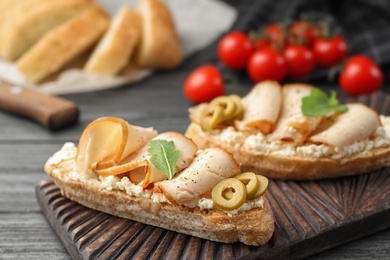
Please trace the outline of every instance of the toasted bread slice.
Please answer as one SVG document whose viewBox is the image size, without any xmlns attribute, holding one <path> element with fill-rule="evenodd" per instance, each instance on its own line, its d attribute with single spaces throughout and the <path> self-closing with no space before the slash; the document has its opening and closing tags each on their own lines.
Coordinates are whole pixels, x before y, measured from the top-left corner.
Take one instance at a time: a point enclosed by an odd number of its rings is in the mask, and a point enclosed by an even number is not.
<svg viewBox="0 0 390 260">
<path fill-rule="evenodd" d="M 14 2 L 16 5 L 18 2 L 22 2 L 22 1 L 6 0 L 0 0 L 0 14 L 4 14 L 2 13 L 7 10 L 7 6 L 8 8 L 11 4 L 12 6 Z"/>
<path fill-rule="evenodd" d="M 31 1 L 33 0 L 17 0 L 19 1 L 11 0 L 0 0 L 0 19 L 3 20 L 3 19 L 7 14 L 8 13 L 12 13 L 13 11 L 12 9 L 25 3 L 26 2 Z"/>
<path fill-rule="evenodd" d="M 58 70 L 67 63 L 80 54 L 97 43 L 108 27 L 109 23 L 109 17 L 97 6 L 92 6 L 81 13 L 72 19 L 51 31 L 46 35 L 18 61 L 18 68 L 30 82 L 37 83 L 52 73 Z"/>
<path fill-rule="evenodd" d="M 142 33 L 141 42 L 136 51 L 135 62 L 137 66 L 153 69 L 169 69 L 177 67 L 181 63 L 183 56 L 180 39 L 177 33 L 173 18 L 169 10 L 162 0 L 141 0 L 138 7 L 138 10 L 142 17 Z"/>
<path fill-rule="evenodd" d="M 86 72 L 99 74 L 106 76 L 113 76 L 119 73 L 122 68 L 128 63 L 140 38 L 141 25 L 141 21 L 138 13 L 127 6 L 123 6 L 113 19 L 111 23 L 110 27 L 89 59 L 84 69 Z"/>
<path fill-rule="evenodd" d="M 0 32 L 2 32 L 2 28 L 13 16 L 17 15 L 17 12 L 13 11 L 20 6 L 21 6 L 26 2 L 31 1 L 33 0 L 22 0 L 18 1 L 12 0 L 0 0 Z M 0 42 L 1 44 L 1 40 Z"/>
<path fill-rule="evenodd" d="M 19 2 L 16 6 L 14 3 L 6 15 L 6 19 L 3 19 L 0 28 L 0 33 L 2 36 L 0 39 L 0 57 L 6 60 L 12 61 L 17 59 L 37 42 L 44 34 L 72 18 L 93 4 L 93 0 L 57 0 L 53 1 L 49 0 L 24 0 L 22 1 L 13 1 L 15 2 Z"/>
</svg>

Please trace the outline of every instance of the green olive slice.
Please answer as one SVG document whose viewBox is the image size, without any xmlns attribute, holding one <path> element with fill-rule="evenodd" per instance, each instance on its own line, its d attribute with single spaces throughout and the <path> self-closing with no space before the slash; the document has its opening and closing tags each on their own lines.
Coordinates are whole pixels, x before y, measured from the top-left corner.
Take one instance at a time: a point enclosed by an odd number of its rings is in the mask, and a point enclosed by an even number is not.
<svg viewBox="0 0 390 260">
<path fill-rule="evenodd" d="M 204 106 L 201 112 L 200 117 L 200 125 L 203 131 L 208 131 L 214 129 L 218 124 L 222 122 L 223 118 L 223 110 L 221 106 L 215 105 L 207 104 L 209 105 Z"/>
<path fill-rule="evenodd" d="M 242 104 L 241 97 L 237 95 L 230 95 L 229 98 L 235 103 L 236 109 L 232 119 L 240 119 L 242 117 L 243 113 L 243 106 Z"/>
<path fill-rule="evenodd" d="M 256 176 L 258 179 L 260 184 L 259 188 L 255 194 L 251 197 L 248 199 L 256 199 L 260 197 L 264 194 L 268 187 L 269 182 L 268 178 L 265 177 L 261 175 L 256 175 Z"/>
<path fill-rule="evenodd" d="M 247 198 L 250 199 L 258 190 L 260 186 L 260 183 L 257 177 L 255 176 L 257 175 L 252 172 L 245 172 L 234 176 L 234 177 L 239 180 L 246 186 L 247 192 Z"/>
<path fill-rule="evenodd" d="M 210 104 L 213 105 L 217 105 L 222 107 L 223 111 L 223 116 L 224 120 L 228 120 L 232 118 L 235 113 L 236 109 L 236 105 L 234 101 L 228 97 L 226 96 L 219 96 L 211 101 Z"/>
<path fill-rule="evenodd" d="M 233 178 L 228 178 L 220 182 L 213 188 L 211 196 L 213 201 L 216 205 L 222 209 L 227 210 L 232 210 L 236 209 L 240 207 L 245 203 L 247 194 L 245 185 L 237 179 Z"/>
</svg>

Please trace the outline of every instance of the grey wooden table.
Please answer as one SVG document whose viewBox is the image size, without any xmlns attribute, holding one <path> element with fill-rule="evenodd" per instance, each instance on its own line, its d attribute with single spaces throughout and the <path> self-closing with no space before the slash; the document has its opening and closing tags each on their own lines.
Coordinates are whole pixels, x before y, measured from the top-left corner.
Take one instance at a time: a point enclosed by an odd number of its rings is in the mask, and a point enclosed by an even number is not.
<svg viewBox="0 0 390 260">
<path fill-rule="evenodd" d="M 49 177 L 43 172 L 43 166 L 48 157 L 60 148 L 64 142 L 71 141 L 76 143 L 86 125 L 93 120 L 102 116 L 115 116 L 123 118 L 132 124 L 143 126 L 153 126 L 160 132 L 172 130 L 180 132 L 184 132 L 189 122 L 187 115 L 187 110 L 192 104 L 185 99 L 182 93 L 183 81 L 191 70 L 202 64 L 216 62 L 216 57 L 209 53 L 215 53 L 215 44 L 204 51 L 198 53 L 187 59 L 179 69 L 169 72 L 158 72 L 151 77 L 139 83 L 105 91 L 63 96 L 77 103 L 82 113 L 78 124 L 70 128 L 57 132 L 50 132 L 34 122 L 0 111 L 0 259 L 70 259 L 69 255 L 44 217 L 35 197 L 35 188 L 39 181 Z M 390 229 L 315 255 L 312 259 L 390 259 Z M 246 83 L 242 86 L 228 85 L 227 94 L 234 93 L 245 95 L 252 85 Z M 321 82 L 316 85 L 322 87 Z"/>
</svg>

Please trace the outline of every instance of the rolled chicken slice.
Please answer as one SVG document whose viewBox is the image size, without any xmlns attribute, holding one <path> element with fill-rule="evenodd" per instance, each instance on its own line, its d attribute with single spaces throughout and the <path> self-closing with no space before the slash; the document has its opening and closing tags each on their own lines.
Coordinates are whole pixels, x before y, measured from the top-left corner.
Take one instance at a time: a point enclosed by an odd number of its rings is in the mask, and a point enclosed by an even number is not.
<svg viewBox="0 0 390 260">
<path fill-rule="evenodd" d="M 272 81 L 266 81 L 259 83 L 242 99 L 244 110 L 244 114 L 242 120 L 234 122 L 237 129 L 242 131 L 245 130 L 253 130 L 258 131 L 260 130 L 263 134 L 267 134 L 273 131 L 280 112 L 282 100 L 282 90 L 280 84 L 276 82 Z"/>
<path fill-rule="evenodd" d="M 337 115 L 333 117 L 319 126 L 320 130 L 308 139 L 310 142 L 329 145 L 335 147 L 342 148 L 357 142 L 368 138 L 375 133 L 377 129 L 381 124 L 380 118 L 376 112 L 370 108 L 360 103 L 355 103 L 353 104 L 347 104 L 348 111 Z"/>
<path fill-rule="evenodd" d="M 275 141 L 279 141 L 290 142 L 296 144 L 302 144 L 306 139 L 317 127 L 323 118 L 322 116 L 314 117 L 304 116 L 301 110 L 302 98 L 310 94 L 312 87 L 304 84 L 291 84 L 283 87 L 282 93 L 283 97 L 281 112 L 275 130 L 267 136 L 267 140 L 272 142 Z"/>
<path fill-rule="evenodd" d="M 153 128 L 145 128 L 131 125 L 122 119 L 114 117 L 104 117 L 96 120 L 89 124 L 83 132 L 78 145 L 76 158 L 77 166 L 79 172 L 84 172 L 88 174 L 93 174 L 94 170 L 99 169 L 104 169 L 116 165 L 122 160 L 145 145 L 150 140 L 158 134 Z"/>
<path fill-rule="evenodd" d="M 207 106 L 207 103 L 202 103 L 188 109 L 189 115 L 189 117 L 191 121 L 196 123 L 200 125 L 201 119 L 201 113 L 203 109 Z"/>
<path fill-rule="evenodd" d="M 149 146 L 149 142 L 141 148 L 123 160 L 117 165 L 112 167 L 100 170 L 98 169 L 94 171 L 99 175 L 107 176 L 110 175 L 118 175 L 124 173 L 128 176 L 133 183 L 138 184 L 144 188 L 145 188 L 150 184 L 159 181 L 167 179 L 167 175 L 162 171 L 153 165 L 150 161 L 151 156 L 148 152 Z M 159 140 L 174 141 L 175 149 L 180 151 L 180 155 L 175 165 L 178 172 L 189 166 L 192 161 L 193 160 L 198 149 L 196 145 L 192 140 L 177 132 L 167 132 L 158 135 L 151 140 Z"/>
<path fill-rule="evenodd" d="M 200 150 L 190 165 L 179 174 L 170 180 L 166 180 L 156 183 L 156 188 L 161 190 L 170 202 L 174 204 L 193 206 L 195 206 L 200 196 L 209 193 L 217 183 L 227 178 L 231 177 L 240 173 L 240 166 L 233 157 L 233 155 L 219 148 L 209 148 L 204 150 Z"/>
</svg>

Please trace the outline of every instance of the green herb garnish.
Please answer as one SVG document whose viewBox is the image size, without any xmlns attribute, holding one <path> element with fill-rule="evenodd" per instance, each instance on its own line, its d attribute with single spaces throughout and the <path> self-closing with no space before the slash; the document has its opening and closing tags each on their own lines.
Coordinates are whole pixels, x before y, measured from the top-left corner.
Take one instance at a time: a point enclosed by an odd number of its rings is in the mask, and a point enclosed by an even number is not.
<svg viewBox="0 0 390 260">
<path fill-rule="evenodd" d="M 177 171 L 175 165 L 179 157 L 181 152 L 179 150 L 175 150 L 175 146 L 173 141 L 159 140 L 154 140 L 149 143 L 148 153 L 151 154 L 150 162 L 156 167 L 164 172 L 167 176 L 170 181 L 173 177 Z"/>
<path fill-rule="evenodd" d="M 301 109 L 302 113 L 306 116 L 322 116 L 334 111 L 348 112 L 348 107 L 345 105 L 340 105 L 336 97 L 335 91 L 331 91 L 331 95 L 329 98 L 324 92 L 317 88 L 313 88 L 308 96 L 307 96 L 302 99 L 302 104 Z"/>
</svg>

